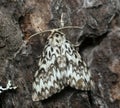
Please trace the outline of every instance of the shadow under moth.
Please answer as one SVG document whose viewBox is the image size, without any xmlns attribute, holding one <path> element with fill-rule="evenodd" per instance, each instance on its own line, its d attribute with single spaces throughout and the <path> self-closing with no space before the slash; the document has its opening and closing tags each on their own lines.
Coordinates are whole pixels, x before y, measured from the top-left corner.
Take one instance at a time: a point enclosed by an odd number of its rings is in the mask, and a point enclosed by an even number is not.
<svg viewBox="0 0 120 108">
<path fill-rule="evenodd" d="M 70 41 L 66 39 L 66 35 L 62 32 L 57 29 L 53 30 L 48 38 L 41 55 L 40 56 L 39 62 L 38 64 L 39 68 L 36 72 L 34 76 L 33 88 L 33 92 L 32 97 L 33 101 L 37 101 L 46 99 L 56 93 L 61 91 L 64 87 L 69 86 L 74 88 L 77 89 L 85 91 L 91 90 L 92 81 L 91 78 L 91 74 L 88 69 L 86 64 L 85 61 L 82 60 L 80 55 L 73 45 Z"/>
</svg>

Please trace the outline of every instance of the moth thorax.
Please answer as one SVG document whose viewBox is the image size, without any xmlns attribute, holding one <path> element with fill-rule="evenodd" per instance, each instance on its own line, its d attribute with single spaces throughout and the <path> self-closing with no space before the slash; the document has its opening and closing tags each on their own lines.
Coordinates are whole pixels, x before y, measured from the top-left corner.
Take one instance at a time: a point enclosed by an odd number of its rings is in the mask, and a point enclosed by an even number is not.
<svg viewBox="0 0 120 108">
<path fill-rule="evenodd" d="M 66 39 L 65 38 L 65 34 L 57 32 L 56 32 L 48 38 L 50 44 L 54 46 L 61 46 L 64 42 L 65 44 Z"/>
<path fill-rule="evenodd" d="M 58 56 L 57 62 L 59 69 L 65 69 L 66 67 L 66 58 L 63 56 L 59 57 Z"/>
</svg>

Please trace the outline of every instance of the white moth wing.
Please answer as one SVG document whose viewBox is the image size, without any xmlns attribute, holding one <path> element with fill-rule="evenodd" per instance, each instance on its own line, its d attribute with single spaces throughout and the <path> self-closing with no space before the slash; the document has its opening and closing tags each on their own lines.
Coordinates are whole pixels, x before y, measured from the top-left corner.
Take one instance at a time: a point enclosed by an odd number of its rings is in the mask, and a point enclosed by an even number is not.
<svg viewBox="0 0 120 108">
<path fill-rule="evenodd" d="M 33 84 L 33 92 L 32 97 L 33 101 L 43 100 L 54 94 L 64 88 L 64 85 L 62 80 L 63 78 L 63 76 L 65 72 L 61 72 L 61 69 L 59 67 L 60 64 L 63 64 L 58 62 L 65 62 L 62 60 L 60 48 L 56 45 L 58 44 L 54 42 L 54 36 L 51 42 L 49 38 L 49 40 L 47 45 L 45 45 L 45 47 L 39 61 L 39 69 L 36 71 L 35 76 L 35 80 Z M 52 43 L 53 42 L 55 43 Z"/>
<path fill-rule="evenodd" d="M 65 86 L 69 85 L 77 89 L 84 90 L 90 90 L 91 80 L 91 76 L 84 61 L 83 62 L 79 53 L 78 53 L 70 42 L 66 40 L 65 36 L 66 35 L 62 33 L 57 31 L 55 31 L 49 36 L 48 41 L 48 43 L 46 44 L 42 54 L 39 61 L 38 66 L 39 64 L 39 68 L 36 72 L 34 78 L 35 76 L 35 80 L 33 83 L 33 92 L 32 97 L 33 101 L 36 101 L 43 100 L 56 93 L 57 92 L 61 91 Z"/>
<path fill-rule="evenodd" d="M 77 89 L 86 90 L 90 90 L 91 88 L 90 84 L 91 80 L 91 76 L 89 71 L 88 70 L 86 63 L 82 60 L 80 55 L 77 50 L 75 50 L 74 46 L 68 41 L 67 40 L 63 46 L 62 44 L 63 54 L 64 55 L 65 55 L 67 60 L 67 64 L 66 79 L 66 83 L 72 87 L 75 87 Z"/>
</svg>

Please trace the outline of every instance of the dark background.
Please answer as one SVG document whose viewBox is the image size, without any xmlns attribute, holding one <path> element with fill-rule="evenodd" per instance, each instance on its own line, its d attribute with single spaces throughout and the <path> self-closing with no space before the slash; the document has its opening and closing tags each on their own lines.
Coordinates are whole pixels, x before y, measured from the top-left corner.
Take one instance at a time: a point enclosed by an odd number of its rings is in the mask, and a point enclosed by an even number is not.
<svg viewBox="0 0 120 108">
<path fill-rule="evenodd" d="M 17 90 L 10 90 L 5 92 L 0 95 L 0 107 L 3 108 L 120 108 L 120 0 L 0 0 L 0 83 L 7 85 L 6 84 L 8 79 L 10 79 L 13 85 L 18 86 Z M 91 72 L 94 83 L 94 90 L 90 93 L 82 92 L 69 87 L 67 87 L 59 93 L 55 94 L 51 97 L 46 100 L 37 102 L 33 102 L 31 98 L 33 77 L 35 72 L 37 69 L 38 58 L 42 51 L 45 44 L 46 40 L 50 33 L 48 32 L 43 33 L 34 37 L 29 40 L 28 39 L 32 34 L 55 28 L 59 28 L 63 25 L 64 27 L 69 26 L 78 26 L 83 29 L 77 30 L 79 29 L 66 28 L 61 31 L 66 34 L 67 38 L 74 44 L 81 43 L 78 49 L 79 52 L 87 63 Z M 26 45 L 25 41 L 28 41 Z M 63 23 L 61 23 L 62 19 Z"/>
</svg>

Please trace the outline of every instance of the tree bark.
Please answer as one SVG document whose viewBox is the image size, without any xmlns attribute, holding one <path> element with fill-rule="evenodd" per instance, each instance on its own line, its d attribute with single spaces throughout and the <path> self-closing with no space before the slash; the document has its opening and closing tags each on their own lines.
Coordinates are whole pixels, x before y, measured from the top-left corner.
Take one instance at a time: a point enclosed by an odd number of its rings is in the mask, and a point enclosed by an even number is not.
<svg viewBox="0 0 120 108">
<path fill-rule="evenodd" d="M 120 108 L 120 50 L 120 0 L 56 0 L 1 0 L 0 3 L 0 85 L 6 85 L 8 80 L 11 80 L 12 85 L 18 88 L 14 90 L 9 90 L 4 92 L 0 94 L 0 107 L 5 108 Z M 50 32 L 45 32 L 35 36 L 29 39 L 30 36 L 35 33 L 67 26 L 72 26 L 61 30 L 66 36 L 69 41 L 74 44 L 80 44 L 78 50 L 81 55 L 88 65 L 92 75 L 92 79 L 94 82 L 94 89 L 89 93 L 79 91 L 69 87 L 67 87 L 59 93 L 55 94 L 49 98 L 43 101 L 33 102 L 31 97 L 33 89 L 32 90 L 32 85 L 35 72 L 38 68 L 38 61 L 45 44 L 47 38 L 50 34 Z M 74 26 L 82 27 L 80 29 L 75 29 Z"/>
</svg>

